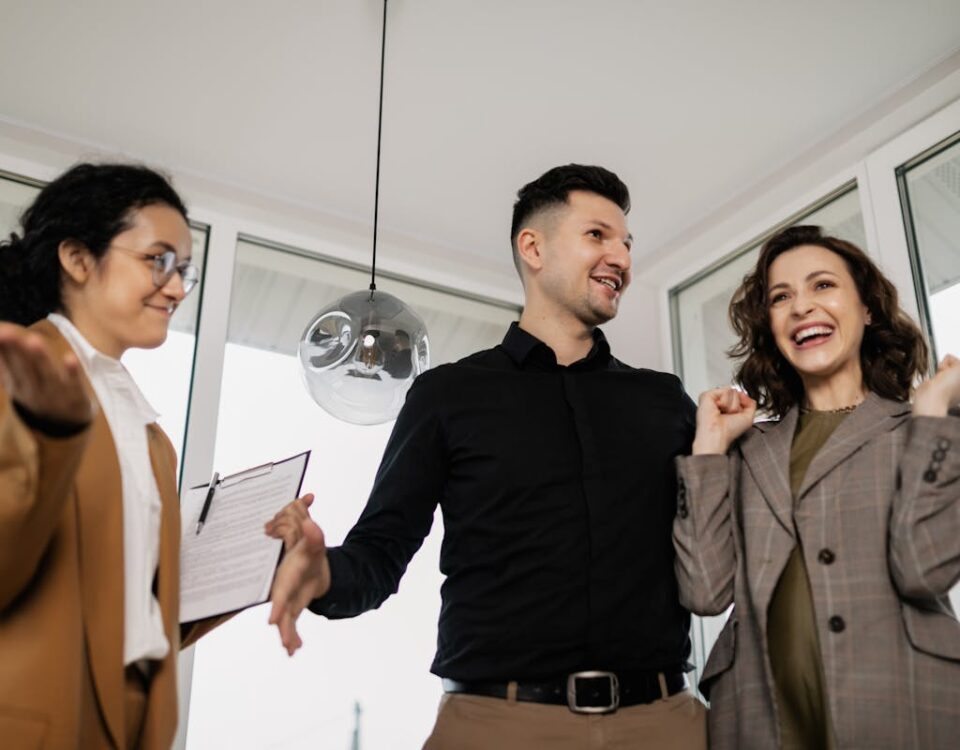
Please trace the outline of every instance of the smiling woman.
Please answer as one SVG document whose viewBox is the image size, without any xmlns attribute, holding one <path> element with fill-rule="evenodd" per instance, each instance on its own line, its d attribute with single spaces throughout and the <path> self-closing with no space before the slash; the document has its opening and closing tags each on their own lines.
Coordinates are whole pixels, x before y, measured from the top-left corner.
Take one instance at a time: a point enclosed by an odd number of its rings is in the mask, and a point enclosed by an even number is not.
<svg viewBox="0 0 960 750">
<path fill-rule="evenodd" d="M 153 348 L 166 340 L 170 317 L 198 276 L 189 261 L 192 240 L 183 203 L 163 176 L 139 166 L 79 164 L 45 187 L 22 217 L 22 231 L 0 245 L 0 320 L 0 348 L 0 664 L 0 733 L 5 747 L 169 748 L 176 726 L 176 656 L 179 646 L 215 626 L 214 621 L 181 627 L 179 621 L 179 519 L 175 450 L 156 422 L 156 415 L 119 358 L 130 347 Z M 300 500 L 287 506 L 293 514 Z"/>
<path fill-rule="evenodd" d="M 674 534 L 681 601 L 697 614 L 714 615 L 734 604 L 734 610 L 706 664 L 699 687 L 711 699 L 710 732 L 712 748 L 954 747 L 960 728 L 960 629 L 947 595 L 960 576 L 960 420 L 948 415 L 948 408 L 960 404 L 960 361 L 947 356 L 936 375 L 915 387 L 927 367 L 927 348 L 919 330 L 899 307 L 895 288 L 859 248 L 806 225 L 783 230 L 765 243 L 757 263 L 735 294 L 729 313 L 739 340 L 732 353 L 742 360 L 736 377 L 743 390 L 720 388 L 701 394 L 692 456 L 678 459 L 679 483 L 688 510 L 675 518 Z M 758 407 L 776 419 L 753 424 Z"/>
</svg>

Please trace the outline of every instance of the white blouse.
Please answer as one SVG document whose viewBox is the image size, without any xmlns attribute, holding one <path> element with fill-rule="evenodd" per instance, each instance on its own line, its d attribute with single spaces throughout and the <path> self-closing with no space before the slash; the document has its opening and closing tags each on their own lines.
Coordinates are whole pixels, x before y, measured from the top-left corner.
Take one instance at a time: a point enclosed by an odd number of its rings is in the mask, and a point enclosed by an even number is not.
<svg viewBox="0 0 960 750">
<path fill-rule="evenodd" d="M 70 343 L 90 381 L 110 429 L 116 446 L 122 481 L 124 552 L 124 666 L 147 659 L 160 660 L 169 652 L 169 644 L 164 632 L 160 606 L 152 590 L 159 557 L 161 501 L 149 454 L 147 425 L 155 422 L 158 415 L 147 401 L 122 363 L 96 350 L 66 317 L 52 312 L 48 318 Z"/>
</svg>

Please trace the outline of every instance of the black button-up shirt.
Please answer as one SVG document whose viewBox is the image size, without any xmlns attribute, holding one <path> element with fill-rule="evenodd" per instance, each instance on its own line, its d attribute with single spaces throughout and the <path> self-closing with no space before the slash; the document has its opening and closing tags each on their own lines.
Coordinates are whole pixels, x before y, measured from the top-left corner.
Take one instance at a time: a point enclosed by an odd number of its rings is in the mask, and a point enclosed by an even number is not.
<svg viewBox="0 0 960 750">
<path fill-rule="evenodd" d="M 350 617 L 379 606 L 397 587 L 405 568 L 429 531 L 437 503 L 441 506 L 445 533 L 441 549 L 442 599 L 434 674 L 461 680 L 514 680 L 550 678 L 585 669 L 621 671 L 679 669 L 689 656 L 689 614 L 679 605 L 671 533 L 676 504 L 675 456 L 689 452 L 695 427 L 695 408 L 676 376 L 627 366 L 611 356 L 608 344 L 599 329 L 589 356 L 569 366 L 559 366 L 551 349 L 513 323 L 501 345 L 424 373 L 412 385 L 386 448 L 367 506 L 341 547 L 328 550 L 333 585 L 327 595 L 310 604 L 313 611 L 331 618 Z"/>
</svg>

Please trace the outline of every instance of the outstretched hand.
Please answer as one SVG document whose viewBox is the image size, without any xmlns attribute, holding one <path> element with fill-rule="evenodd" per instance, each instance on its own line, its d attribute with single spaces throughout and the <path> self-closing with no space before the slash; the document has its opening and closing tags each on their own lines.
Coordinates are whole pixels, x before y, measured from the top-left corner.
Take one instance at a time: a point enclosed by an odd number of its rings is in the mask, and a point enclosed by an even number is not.
<svg viewBox="0 0 960 750">
<path fill-rule="evenodd" d="M 96 411 L 95 401 L 87 389 L 77 357 L 72 351 L 61 358 L 56 356 L 43 337 L 21 326 L 9 323 L 0 323 L 0 381 L 10 398 L 37 417 L 53 421 L 80 425 L 91 421 Z"/>
<path fill-rule="evenodd" d="M 266 534 L 270 537 L 283 540 L 284 551 L 289 552 L 303 536 L 303 523 L 310 518 L 308 510 L 314 500 L 314 496 L 311 492 L 289 503 L 276 513 L 274 517 L 265 523 L 264 529 Z"/>
<path fill-rule="evenodd" d="M 286 555 L 278 569 L 271 592 L 272 605 L 269 623 L 278 627 L 283 647 L 290 656 L 303 645 L 296 628 L 296 622 L 305 607 L 314 599 L 326 594 L 331 585 L 330 571 L 323 532 L 317 524 L 308 518 L 301 523 L 302 537 Z"/>
<path fill-rule="evenodd" d="M 711 389 L 701 394 L 698 405 L 696 434 L 693 445 L 693 454 L 724 454 L 738 437 L 748 430 L 753 423 L 756 412 L 756 402 L 745 393 L 731 387 Z"/>
<path fill-rule="evenodd" d="M 947 355 L 940 363 L 935 375 L 921 384 L 916 391 L 913 409 L 914 415 L 937 416 L 945 416 L 949 409 L 960 406 L 960 359 L 953 355 Z"/>
</svg>

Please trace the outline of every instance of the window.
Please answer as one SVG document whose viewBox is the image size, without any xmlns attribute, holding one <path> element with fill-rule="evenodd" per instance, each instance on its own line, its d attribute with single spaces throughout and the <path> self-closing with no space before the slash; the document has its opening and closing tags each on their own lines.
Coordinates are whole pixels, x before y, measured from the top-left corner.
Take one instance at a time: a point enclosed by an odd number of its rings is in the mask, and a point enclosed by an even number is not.
<svg viewBox="0 0 960 750">
<path fill-rule="evenodd" d="M 14 231 L 19 232 L 20 215 L 40 191 L 42 183 L 22 177 L 0 172 L 0 237 L 5 239 Z"/>
<path fill-rule="evenodd" d="M 920 312 L 936 361 L 948 354 L 960 355 L 960 269 L 960 132 L 902 166 L 897 173 L 904 213 L 904 219 Z M 950 593 L 955 608 L 960 607 L 960 584 Z"/>
<path fill-rule="evenodd" d="M 275 629 L 267 627 L 268 606 L 247 610 L 200 641 L 196 648 L 187 738 L 187 748 L 348 747 L 359 713 L 364 747 L 420 747 L 432 726 L 441 692 L 439 680 L 428 672 L 435 649 L 442 577 L 437 569 L 442 530 L 438 513 L 434 529 L 408 568 L 398 593 L 377 610 L 347 621 L 329 621 L 305 612 L 298 624 L 305 646 L 290 660 L 282 650 Z M 343 294 L 368 287 L 369 274 L 323 261 L 295 250 L 244 239 L 238 244 L 225 354 L 214 466 L 223 473 L 313 449 L 303 488 L 317 494 L 311 514 L 323 528 L 329 545 L 339 544 L 363 509 L 392 424 L 367 427 L 338 422 L 313 402 L 302 384 L 295 347 L 314 313 Z M 508 324 L 518 316 L 517 308 L 474 300 L 379 275 L 378 287 L 403 299 L 425 319 L 429 334 L 433 366 L 499 343 Z"/>
<path fill-rule="evenodd" d="M 960 317 L 960 132 L 946 142 L 903 166 L 898 172 L 901 194 L 905 210 L 905 221 L 918 298 L 923 301 L 920 307 L 937 360 L 949 353 L 960 354 L 960 329 L 956 324 Z"/>
</svg>

